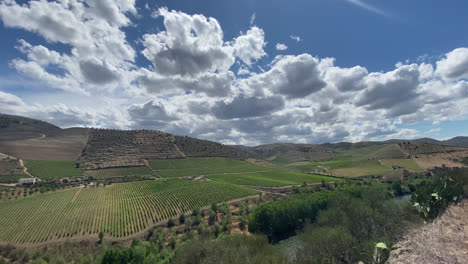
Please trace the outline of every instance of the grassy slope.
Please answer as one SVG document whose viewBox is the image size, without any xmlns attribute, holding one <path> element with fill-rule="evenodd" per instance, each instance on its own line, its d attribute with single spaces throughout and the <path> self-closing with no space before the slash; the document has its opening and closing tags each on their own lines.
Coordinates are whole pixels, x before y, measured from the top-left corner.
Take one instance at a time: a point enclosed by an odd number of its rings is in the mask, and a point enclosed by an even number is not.
<svg viewBox="0 0 468 264">
<path fill-rule="evenodd" d="M 166 178 L 186 176 L 203 175 L 214 181 L 239 185 L 275 186 L 294 185 L 298 185 L 305 182 L 310 183 L 320 182 L 323 179 L 327 181 L 333 180 L 333 178 L 288 171 L 275 169 L 254 165 L 244 161 L 222 158 L 188 158 L 186 159 L 164 160 L 154 160 L 150 161 L 151 167 L 158 172 L 158 174 Z"/>
<path fill-rule="evenodd" d="M 348 149 L 335 156 L 333 160 L 318 162 L 297 162 L 288 164 L 284 167 L 287 168 L 305 172 L 323 171 L 323 167 L 331 171 L 334 175 L 350 177 L 355 177 L 367 175 L 379 175 L 387 173 L 393 170 L 392 166 L 397 166 L 405 168 L 411 171 L 423 171 L 412 159 L 405 159 L 405 156 L 395 144 L 378 144 L 376 145 L 371 145 L 358 148 L 354 148 Z"/>
<path fill-rule="evenodd" d="M 17 183 L 20 178 L 26 178 L 30 177 L 29 175 L 19 174 L 10 174 L 8 175 L 0 175 L 0 183 Z"/>
<path fill-rule="evenodd" d="M 341 179 L 317 175 L 307 174 L 289 171 L 275 170 L 276 171 L 261 172 L 255 173 L 233 174 L 228 174 L 216 175 L 208 176 L 209 179 L 220 182 L 241 185 L 268 186 L 276 187 L 277 186 L 294 185 L 298 185 L 304 183 L 317 183 L 323 180 L 327 182 L 330 181 L 341 181 Z"/>
<path fill-rule="evenodd" d="M 156 176 L 154 172 L 149 168 L 149 167 L 146 166 L 142 167 L 120 168 L 107 169 L 93 170 L 87 170 L 83 173 L 86 177 L 91 176 L 95 178 L 96 179 L 109 179 L 117 177 L 117 178 L 122 177 L 149 177 Z"/>
<path fill-rule="evenodd" d="M 204 175 L 213 174 L 232 173 L 249 172 L 270 170 L 270 169 L 252 164 L 244 161 L 222 158 L 189 158 L 185 159 L 150 160 L 149 164 L 160 176 L 168 178 L 185 176 Z"/>
<path fill-rule="evenodd" d="M 424 171 L 413 159 L 383 159 L 382 162 L 383 163 L 387 166 L 391 167 L 393 166 L 402 167 L 408 170 L 417 172 Z"/>
<path fill-rule="evenodd" d="M 43 180 L 56 180 L 61 178 L 68 177 L 72 178 L 79 177 L 83 175 L 83 171 L 79 168 L 75 168 L 75 161 L 57 161 L 35 160 L 25 160 L 25 166 L 27 167 L 30 174 Z"/>
</svg>

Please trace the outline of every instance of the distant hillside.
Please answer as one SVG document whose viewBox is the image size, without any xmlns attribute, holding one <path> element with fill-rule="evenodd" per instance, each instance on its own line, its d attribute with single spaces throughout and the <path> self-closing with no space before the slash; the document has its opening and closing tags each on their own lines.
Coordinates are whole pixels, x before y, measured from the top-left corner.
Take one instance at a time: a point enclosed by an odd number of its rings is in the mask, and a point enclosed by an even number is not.
<svg viewBox="0 0 468 264">
<path fill-rule="evenodd" d="M 289 162 L 309 160 L 318 160 L 316 161 L 327 160 L 333 158 L 336 154 L 334 150 L 325 146 L 320 145 L 304 144 L 276 143 L 274 144 L 261 145 L 254 147 L 235 146 L 237 148 L 246 151 L 252 155 L 268 160 L 280 162 Z"/>
<path fill-rule="evenodd" d="M 410 140 L 396 139 L 389 140 L 386 142 L 397 143 L 409 142 L 426 143 L 440 145 L 451 146 L 455 146 L 468 147 L 468 137 L 463 136 L 459 136 L 451 139 L 445 140 L 440 141 L 435 139 L 429 138 L 422 138 Z"/>
<path fill-rule="evenodd" d="M 343 142 L 338 143 L 312 144 L 301 144 L 281 143 L 261 145 L 255 147 L 235 146 L 234 147 L 252 154 L 267 160 L 283 163 L 303 161 L 323 161 L 330 160 L 340 154 L 343 154 L 351 156 L 360 156 L 379 159 L 382 158 L 399 158 L 404 157 L 404 155 L 396 144 L 384 142 L 359 142 L 355 143 Z"/>
<path fill-rule="evenodd" d="M 443 141 L 442 140 L 443 144 L 451 146 L 461 146 L 468 147 L 468 137 L 458 136 L 460 137 L 455 137 L 451 139 Z"/>
<path fill-rule="evenodd" d="M 423 142 L 415 142 L 408 141 L 404 142 L 398 143 L 398 145 L 403 153 L 404 153 L 417 162 L 420 167 L 429 169 L 437 166 L 439 167 L 444 165 L 451 167 L 462 167 L 467 165 L 468 151 L 468 147 L 454 146 L 450 146 L 439 144 L 434 144 Z"/>
<path fill-rule="evenodd" d="M 39 160 L 76 160 L 79 156 L 86 142 L 88 132 L 88 128 L 76 128 L 62 129 L 52 124 L 43 121 L 19 116 L 0 114 L 0 152 L 22 159 Z"/>
<path fill-rule="evenodd" d="M 60 128 L 52 124 L 42 121 L 25 117 L 12 115 L 0 114 L 0 141 L 5 140 L 21 140 L 35 138 L 39 137 L 43 134 L 54 134 L 60 131 Z"/>
<path fill-rule="evenodd" d="M 229 146 L 214 142 L 189 137 L 177 136 L 154 130 L 136 130 L 130 131 L 102 129 L 75 128 L 63 129 L 49 123 L 25 117 L 0 114 L 0 152 L 23 159 L 40 160 L 79 160 L 81 168 L 90 169 L 137 166 L 144 166 L 149 159 L 163 159 L 193 157 L 224 157 L 238 159 L 256 158 L 279 164 L 283 164 L 304 161 L 326 161 L 341 157 L 359 157 L 364 160 L 397 159 L 410 157 L 418 160 L 420 166 L 426 168 L 443 164 L 466 164 L 465 150 L 456 147 L 468 146 L 468 137 L 457 137 L 449 140 L 441 141 L 428 138 L 424 138 L 413 140 L 391 140 L 383 142 L 362 142 L 352 143 L 346 142 L 319 144 L 302 144 L 280 143 L 261 145 L 253 147 L 241 146 Z M 451 149 L 441 146 L 450 146 L 457 149 Z"/>
<path fill-rule="evenodd" d="M 100 129 L 91 129 L 89 135 L 88 140 L 79 160 L 80 167 L 86 169 L 94 169 L 120 167 L 144 166 L 148 160 L 155 159 L 172 159 L 190 157 L 224 157 L 240 159 L 246 159 L 248 155 L 231 147 L 225 146 L 219 143 L 187 137 L 176 136 L 166 133 L 154 130 L 122 130 Z"/>
<path fill-rule="evenodd" d="M 186 157 L 224 157 L 238 159 L 246 159 L 253 155 L 248 154 L 245 150 L 239 149 L 219 143 L 210 141 L 193 138 L 185 136 L 174 136 L 176 146 L 184 153 Z"/>
</svg>

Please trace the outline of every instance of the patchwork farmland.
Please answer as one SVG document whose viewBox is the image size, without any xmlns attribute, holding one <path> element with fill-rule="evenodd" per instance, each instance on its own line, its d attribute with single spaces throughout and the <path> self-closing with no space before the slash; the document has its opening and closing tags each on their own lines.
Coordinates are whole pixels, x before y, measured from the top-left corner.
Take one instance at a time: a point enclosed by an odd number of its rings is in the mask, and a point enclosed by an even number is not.
<svg viewBox="0 0 468 264">
<path fill-rule="evenodd" d="M 158 178 L 154 180 L 124 183 L 115 183 L 106 187 L 86 187 L 66 189 L 0 202 L 1 225 L 6 227 L 0 231 L 0 241 L 21 244 L 38 243 L 48 241 L 59 241 L 69 238 L 97 237 L 98 233 L 102 232 L 110 239 L 122 238 L 139 232 L 154 224 L 194 209 L 221 202 L 253 195 L 260 192 L 241 185 L 278 186 L 326 181 L 339 180 L 327 177 L 273 169 L 255 165 L 245 161 L 216 157 L 209 158 L 197 158 L 150 160 L 148 166 L 128 168 L 118 168 L 94 170 L 82 170 L 72 167 L 70 162 L 42 161 L 29 161 L 25 164 L 33 165 L 31 172 L 46 179 L 57 179 L 61 175 L 78 175 L 91 176 L 96 179 L 109 179 L 121 177 L 144 176 Z M 199 176 L 202 180 L 183 180 L 188 176 Z"/>
</svg>

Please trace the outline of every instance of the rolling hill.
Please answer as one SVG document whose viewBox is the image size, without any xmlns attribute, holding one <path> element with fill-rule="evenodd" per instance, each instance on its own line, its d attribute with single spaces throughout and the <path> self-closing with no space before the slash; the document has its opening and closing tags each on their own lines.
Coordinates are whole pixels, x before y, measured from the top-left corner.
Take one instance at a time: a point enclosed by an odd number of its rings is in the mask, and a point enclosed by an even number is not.
<svg viewBox="0 0 468 264">
<path fill-rule="evenodd" d="M 251 156 L 243 151 L 215 142 L 183 136 L 178 136 L 154 130 L 121 130 L 86 128 L 71 128 L 63 129 L 46 122 L 25 117 L 0 114 L 0 152 L 25 160 L 76 161 L 85 169 L 93 169 L 123 167 L 144 166 L 151 159 L 166 159 L 192 157 L 221 157 L 239 159 L 246 159 Z"/>
</svg>

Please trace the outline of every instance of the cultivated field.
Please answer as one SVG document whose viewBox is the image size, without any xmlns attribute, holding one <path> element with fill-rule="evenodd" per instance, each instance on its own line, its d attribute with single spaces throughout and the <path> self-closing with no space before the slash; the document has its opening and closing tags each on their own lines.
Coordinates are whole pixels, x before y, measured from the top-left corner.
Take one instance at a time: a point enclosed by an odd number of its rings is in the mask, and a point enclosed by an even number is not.
<svg viewBox="0 0 468 264">
<path fill-rule="evenodd" d="M 83 175 L 83 171 L 79 168 L 75 168 L 75 161 L 60 161 L 38 160 L 25 160 L 25 166 L 27 167 L 30 174 L 43 180 L 57 180 L 65 177 L 74 178 L 79 177 Z"/>
<path fill-rule="evenodd" d="M 270 186 L 299 185 L 305 183 L 312 183 L 321 182 L 322 179 L 326 181 L 333 181 L 336 179 L 328 177 L 301 173 L 260 166 L 244 161 L 222 158 L 185 158 L 187 159 L 163 160 L 153 160 L 149 162 L 150 166 L 161 176 L 167 178 L 190 176 L 204 176 L 213 181 L 239 185 Z"/>
<path fill-rule="evenodd" d="M 153 177 L 157 176 L 149 167 L 145 166 L 141 167 L 119 168 L 110 169 L 90 170 L 86 170 L 83 174 L 87 177 L 92 177 L 95 179 L 107 179 L 127 177 Z"/>
<path fill-rule="evenodd" d="M 325 170 L 333 175 L 345 177 L 356 177 L 370 175 L 382 175 L 391 172 L 396 168 L 403 168 L 412 171 L 418 172 L 423 170 L 413 159 L 395 158 L 378 159 L 376 158 L 368 158 L 369 154 L 362 153 L 360 156 L 357 152 L 353 152 L 355 156 L 344 154 L 337 155 L 334 159 L 328 161 L 314 162 L 315 161 L 307 162 L 298 162 L 287 164 L 285 168 L 293 169 L 298 171 L 309 172 L 322 172 Z M 393 155 L 385 155 L 381 152 L 379 156 L 384 157 L 393 157 Z"/>
<path fill-rule="evenodd" d="M 324 180 L 325 182 L 334 181 L 342 181 L 342 179 L 316 175 L 287 171 L 275 170 L 270 171 L 250 173 L 228 174 L 212 175 L 207 177 L 214 181 L 233 184 L 240 185 L 265 186 L 272 187 L 276 187 L 288 185 L 299 185 L 305 183 L 318 183 Z"/>
<path fill-rule="evenodd" d="M 394 167 L 399 167 L 407 169 L 407 170 L 416 172 L 425 171 L 412 159 L 383 159 L 382 162 L 385 166 Z"/>
<path fill-rule="evenodd" d="M 255 165 L 245 161 L 213 157 L 211 158 L 190 158 L 182 159 L 160 160 L 153 160 L 149 161 L 149 165 L 161 176 L 166 178 L 188 176 L 193 176 L 217 174 L 228 173 L 256 172 L 261 171 L 268 171 L 272 169 Z"/>
<path fill-rule="evenodd" d="M 160 180 L 114 184 L 109 187 L 87 188 L 77 188 L 64 190 L 12 200 L 0 202 L 0 241 L 16 243 L 34 243 L 60 239 L 64 240 L 73 237 L 90 237 L 97 238 L 98 233 L 102 231 L 108 237 L 118 238 L 130 235 L 143 230 L 150 225 L 196 208 L 206 206 L 214 202 L 221 202 L 259 193 L 257 191 L 234 185 L 208 181 L 199 182 L 176 179 L 168 180 Z"/>
</svg>

